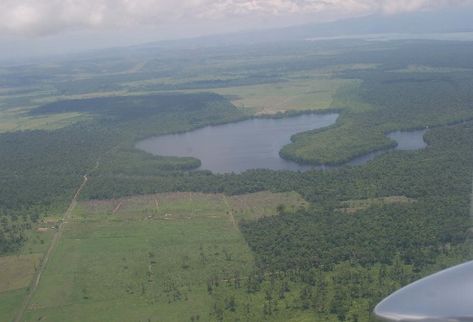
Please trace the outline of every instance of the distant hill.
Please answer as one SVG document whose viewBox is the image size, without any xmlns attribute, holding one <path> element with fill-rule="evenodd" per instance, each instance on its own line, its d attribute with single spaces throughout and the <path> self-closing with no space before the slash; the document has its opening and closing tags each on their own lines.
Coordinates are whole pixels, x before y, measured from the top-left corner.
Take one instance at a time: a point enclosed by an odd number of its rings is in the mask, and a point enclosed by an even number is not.
<svg viewBox="0 0 473 322">
<path fill-rule="evenodd" d="M 300 25 L 283 28 L 259 30 L 256 31 L 207 36 L 184 40 L 161 41 L 143 45 L 143 47 L 153 47 L 157 45 L 200 45 L 204 44 L 213 45 L 220 45 L 240 43 L 286 41 L 294 40 L 299 41 L 303 39 L 314 38 L 352 36 L 370 34 L 418 34 L 441 33 L 473 32 L 473 8 L 464 8 L 464 10 L 456 9 L 418 12 L 394 15 L 383 15 L 379 14 L 326 23 Z"/>
<path fill-rule="evenodd" d="M 287 33 L 308 37 L 325 37 L 346 35 L 367 34 L 392 33 L 445 33 L 473 31 L 473 10 L 457 11 L 459 10 L 444 10 L 440 11 L 424 12 L 395 15 L 375 15 L 323 24 L 294 27 L 285 29 Z"/>
</svg>

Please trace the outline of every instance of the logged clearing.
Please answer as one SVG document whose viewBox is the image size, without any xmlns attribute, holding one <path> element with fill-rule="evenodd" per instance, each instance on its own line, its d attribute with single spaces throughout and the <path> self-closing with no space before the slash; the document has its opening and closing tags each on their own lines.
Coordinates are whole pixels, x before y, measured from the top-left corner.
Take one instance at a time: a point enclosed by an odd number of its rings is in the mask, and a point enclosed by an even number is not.
<svg viewBox="0 0 473 322">
<path fill-rule="evenodd" d="M 294 192 L 282 193 L 261 192 L 232 196 L 226 196 L 222 194 L 213 194 L 182 192 L 174 192 L 124 198 L 113 200 L 93 200 L 79 203 L 75 215 L 84 218 L 89 218 L 91 214 L 101 215 L 106 214 L 110 215 L 109 219 L 114 220 L 118 219 L 141 220 L 167 220 L 190 219 L 194 217 L 204 218 L 217 218 L 216 212 L 228 214 L 232 212 L 238 220 L 245 219 L 249 220 L 277 214 L 277 206 L 282 205 L 287 209 L 294 210 L 301 207 L 305 208 L 309 205 L 300 195 Z"/>
<path fill-rule="evenodd" d="M 409 198 L 405 196 L 390 196 L 386 197 L 374 198 L 369 199 L 355 200 L 350 200 L 341 202 L 341 207 L 337 209 L 343 213 L 352 214 L 361 211 L 373 206 L 380 206 L 384 204 L 404 204 L 411 203 L 415 202 L 415 199 Z"/>
<path fill-rule="evenodd" d="M 112 200 L 80 201 L 65 227 L 63 237 L 43 274 L 41 281 L 24 316 L 26 321 L 187 321 L 199 317 L 201 321 L 215 321 L 215 307 L 223 306 L 231 295 L 239 305 L 237 310 L 225 310 L 225 320 L 233 320 L 243 314 L 243 310 L 249 307 L 256 312 L 261 312 L 265 294 L 251 295 L 244 288 L 246 278 L 255 268 L 253 256 L 238 228 L 237 221 L 241 218 L 257 218 L 263 215 L 274 215 L 279 204 L 286 203 L 286 207 L 298 207 L 307 205 L 297 193 L 273 193 L 265 192 L 231 197 L 220 194 L 183 193 L 166 193 Z"/>
</svg>

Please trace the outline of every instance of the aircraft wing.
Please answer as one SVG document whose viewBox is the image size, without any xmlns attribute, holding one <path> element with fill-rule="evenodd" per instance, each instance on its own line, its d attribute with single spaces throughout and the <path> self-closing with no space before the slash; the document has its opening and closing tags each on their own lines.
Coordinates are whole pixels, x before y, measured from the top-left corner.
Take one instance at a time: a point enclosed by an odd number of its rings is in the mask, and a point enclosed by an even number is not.
<svg viewBox="0 0 473 322">
<path fill-rule="evenodd" d="M 376 306 L 374 310 L 375 315 L 382 321 L 413 321 L 440 322 L 473 321 L 473 261 L 471 261 L 445 270 L 424 278 L 405 287 L 397 291 L 385 299 Z"/>
</svg>

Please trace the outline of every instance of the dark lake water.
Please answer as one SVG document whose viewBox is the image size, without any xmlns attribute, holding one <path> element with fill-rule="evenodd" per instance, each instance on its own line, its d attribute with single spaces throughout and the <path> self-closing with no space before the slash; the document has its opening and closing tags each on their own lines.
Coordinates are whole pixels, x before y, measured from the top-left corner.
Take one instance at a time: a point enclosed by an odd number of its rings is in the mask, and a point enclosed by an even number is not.
<svg viewBox="0 0 473 322">
<path fill-rule="evenodd" d="M 137 148 L 156 155 L 169 156 L 191 156 L 201 160 L 202 164 L 200 169 L 205 169 L 217 173 L 240 172 L 250 169 L 263 168 L 277 170 L 309 170 L 311 166 L 302 165 L 282 159 L 279 155 L 281 148 L 290 142 L 290 138 L 293 134 L 329 126 L 336 122 L 339 114 L 306 114 L 298 116 L 279 119 L 268 119 L 260 118 L 247 120 L 239 122 L 215 126 L 210 126 L 184 133 L 160 136 L 146 139 L 137 143 Z"/>
<path fill-rule="evenodd" d="M 184 133 L 159 136 L 146 139 L 137 143 L 136 147 L 152 154 L 165 156 L 194 157 L 201 160 L 202 164 L 199 169 L 209 170 L 215 173 L 228 173 L 232 172 L 239 173 L 249 169 L 266 168 L 264 169 L 302 171 L 314 169 L 313 166 L 303 165 L 283 159 L 279 156 L 279 152 L 283 146 L 290 143 L 290 138 L 293 134 L 329 126 L 337 121 L 338 113 L 320 115 L 316 114 L 306 114 L 298 116 L 279 119 L 267 119 L 261 118 L 215 126 L 210 126 Z M 426 145 L 423 139 L 424 131 L 410 131 L 408 132 L 392 132 L 387 135 L 398 143 L 396 149 L 403 150 L 423 149 Z M 386 150 L 369 153 L 350 161 L 346 165 L 358 165 L 363 164 L 386 152 Z"/>
</svg>

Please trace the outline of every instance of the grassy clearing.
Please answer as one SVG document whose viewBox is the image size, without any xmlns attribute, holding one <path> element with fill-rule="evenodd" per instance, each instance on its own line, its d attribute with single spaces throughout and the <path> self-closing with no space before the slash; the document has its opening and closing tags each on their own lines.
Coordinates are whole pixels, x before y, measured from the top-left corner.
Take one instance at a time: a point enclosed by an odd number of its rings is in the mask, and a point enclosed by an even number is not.
<svg viewBox="0 0 473 322">
<path fill-rule="evenodd" d="M 241 219 L 250 220 L 257 219 L 266 216 L 271 216 L 275 214 L 275 211 L 278 206 L 282 206 L 288 210 L 294 210 L 302 207 L 305 208 L 309 205 L 300 195 L 294 192 L 288 193 L 279 193 L 260 192 L 256 193 L 227 197 L 232 212 L 237 220 L 243 220 Z"/>
<path fill-rule="evenodd" d="M 331 107 L 333 101 L 333 97 L 339 88 L 355 81 L 349 80 L 322 78 L 312 78 L 310 79 L 297 79 L 282 83 L 266 84 L 248 86 L 244 86 L 216 89 L 215 92 L 230 97 L 234 105 L 243 109 L 248 109 L 257 114 L 274 114 L 280 112 L 299 110 L 322 110 Z"/>
<path fill-rule="evenodd" d="M 0 321 L 13 321 L 16 312 L 20 306 L 26 294 L 26 289 L 17 289 L 19 290 L 7 291 L 9 292 L 0 293 Z"/>
<path fill-rule="evenodd" d="M 0 321 L 10 321 L 14 319 L 15 314 L 20 307 L 25 297 L 27 289 L 31 282 L 35 273 L 37 267 L 39 266 L 42 254 L 32 254 L 30 255 L 13 255 L 0 257 Z"/>
<path fill-rule="evenodd" d="M 0 257 L 0 293 L 24 288 L 28 286 L 32 278 L 36 268 L 40 261 L 41 254 L 33 254 L 29 255 L 16 255 Z"/>
<path fill-rule="evenodd" d="M 276 213 L 277 200 L 294 207 L 306 205 L 296 193 L 273 194 L 266 192 L 236 197 L 226 197 L 220 194 L 170 193 L 101 201 L 84 201 L 79 204 L 67 226 L 62 240 L 50 261 L 26 315 L 27 322 L 42 319 L 49 321 L 187 321 L 198 318 L 202 321 L 218 320 L 220 314 L 232 320 L 238 316 L 243 316 L 248 304 L 253 315 L 262 313 L 264 294 L 252 295 L 247 293 L 243 285 L 247 275 L 254 270 L 254 259 L 235 222 L 241 217 L 252 218 Z M 233 297 L 235 304 L 233 309 L 228 308 L 228 302 Z M 281 313 L 281 321 L 287 320 L 289 312 Z"/>
<path fill-rule="evenodd" d="M 5 132 L 9 132 L 29 130 L 52 130 L 59 129 L 79 121 L 87 119 L 86 115 L 79 113 L 67 113 L 55 114 L 44 116 L 37 116 L 33 117 L 24 115 L 28 111 L 25 109 L 8 109 L 4 110 L 0 110 L 0 133 Z"/>
</svg>

